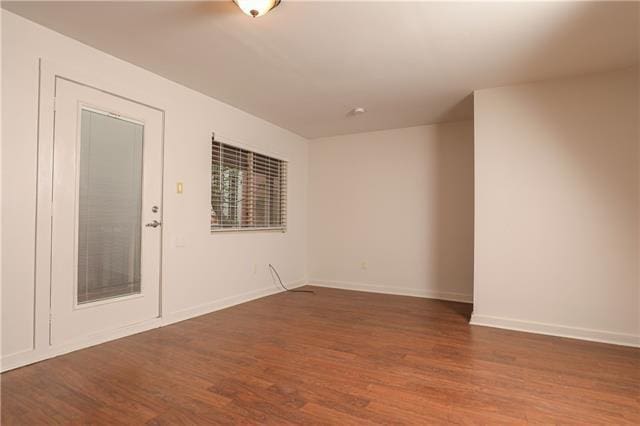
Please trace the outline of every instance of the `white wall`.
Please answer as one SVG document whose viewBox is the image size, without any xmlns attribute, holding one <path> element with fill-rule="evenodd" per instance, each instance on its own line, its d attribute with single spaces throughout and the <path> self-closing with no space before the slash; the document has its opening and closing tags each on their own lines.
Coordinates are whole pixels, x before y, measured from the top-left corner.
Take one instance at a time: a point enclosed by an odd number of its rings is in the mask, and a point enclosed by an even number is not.
<svg viewBox="0 0 640 426">
<path fill-rule="evenodd" d="M 34 249 L 36 182 L 38 91 L 38 58 L 80 69 L 85 73 L 108 78 L 121 88 L 120 94 L 165 110 L 164 230 L 164 261 L 163 276 L 167 317 L 177 319 L 200 313 L 228 302 L 234 302 L 276 291 L 265 265 L 272 263 L 278 266 L 284 280 L 292 284 L 306 280 L 306 201 L 308 144 L 305 139 L 229 106 L 49 30 L 8 12 L 2 11 L 2 219 L 2 357 L 17 356 L 32 351 L 34 322 Z M 210 140 L 212 131 L 260 150 L 289 160 L 289 223 L 287 233 L 259 232 L 209 234 L 210 216 Z M 176 181 L 184 181 L 184 195 L 175 194 Z M 176 247 L 176 239 L 184 241 L 184 247 Z"/>
<path fill-rule="evenodd" d="M 310 144 L 309 199 L 309 278 L 312 283 L 336 287 L 467 301 L 472 299 L 473 267 L 473 122 L 462 122 L 347 135 L 314 140 Z"/>
<path fill-rule="evenodd" d="M 510 87 L 482 90 L 475 92 L 475 244 L 474 323 L 636 345 L 640 344 L 638 244 L 639 213 L 638 150 L 638 68 Z"/>
</svg>

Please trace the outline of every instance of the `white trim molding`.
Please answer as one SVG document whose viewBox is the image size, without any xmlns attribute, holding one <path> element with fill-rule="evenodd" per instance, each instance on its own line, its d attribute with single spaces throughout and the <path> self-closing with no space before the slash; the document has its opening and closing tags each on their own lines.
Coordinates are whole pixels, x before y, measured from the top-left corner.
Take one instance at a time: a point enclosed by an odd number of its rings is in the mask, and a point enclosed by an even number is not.
<svg viewBox="0 0 640 426">
<path fill-rule="evenodd" d="M 71 352 L 77 350 L 82 349 L 145 331 L 162 326 L 160 317 L 108 331 L 96 333 L 71 342 L 56 346 L 48 346 L 31 350 L 26 350 L 10 355 L 4 356 L 0 362 L 0 371 L 4 372 Z"/>
<path fill-rule="evenodd" d="M 441 300 L 468 303 L 473 303 L 473 294 L 468 294 L 425 289 L 404 288 L 376 285 L 361 283 L 334 281 L 320 280 L 309 280 L 309 285 L 348 290 L 387 294 L 417 297 L 424 298 Z"/>
<path fill-rule="evenodd" d="M 55 346 L 48 346 L 32 350 L 27 350 L 5 356 L 0 361 L 0 371 L 4 372 L 71 352 L 142 332 L 161 327 L 217 311 L 271 295 L 283 292 L 284 290 L 273 285 L 264 288 L 216 300 L 191 308 L 169 313 L 164 316 L 139 323 L 130 325 L 113 330 L 93 334 L 66 344 Z M 306 280 L 299 280 L 285 284 L 290 289 L 306 285 Z"/>
<path fill-rule="evenodd" d="M 193 307 L 188 308 L 169 313 L 163 318 L 163 325 L 171 324 L 210 313 L 271 295 L 283 292 L 283 289 L 275 286 L 270 286 L 260 289 L 254 290 L 240 294 L 227 297 Z M 306 285 L 306 280 L 298 280 L 292 282 L 286 283 L 287 288 L 291 289 Z"/>
<path fill-rule="evenodd" d="M 544 323 L 481 315 L 473 313 L 470 322 L 471 325 L 491 327 L 510 330 L 568 338 L 634 347 L 640 347 L 640 335 L 627 334 L 598 330 Z"/>
</svg>

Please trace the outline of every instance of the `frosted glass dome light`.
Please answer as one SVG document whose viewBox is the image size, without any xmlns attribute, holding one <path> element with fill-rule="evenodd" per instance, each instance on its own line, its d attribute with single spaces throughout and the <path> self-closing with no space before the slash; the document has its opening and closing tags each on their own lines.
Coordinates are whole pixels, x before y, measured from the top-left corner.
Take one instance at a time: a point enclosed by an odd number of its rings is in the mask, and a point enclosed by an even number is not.
<svg viewBox="0 0 640 426">
<path fill-rule="evenodd" d="M 236 5 L 246 14 L 255 18 L 256 17 L 261 16 L 265 14 L 280 4 L 280 0 L 233 0 Z"/>
</svg>

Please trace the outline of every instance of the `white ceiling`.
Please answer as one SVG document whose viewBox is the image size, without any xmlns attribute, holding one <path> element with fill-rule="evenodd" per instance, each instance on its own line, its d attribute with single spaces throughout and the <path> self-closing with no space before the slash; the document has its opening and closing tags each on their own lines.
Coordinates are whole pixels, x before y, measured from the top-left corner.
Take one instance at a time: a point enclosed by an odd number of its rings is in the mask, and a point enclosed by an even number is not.
<svg viewBox="0 0 640 426">
<path fill-rule="evenodd" d="M 3 2 L 2 7 L 107 52 L 309 138 L 472 118 L 472 90 L 542 79 L 618 68 L 639 62 L 639 3 L 545 2 L 491 3 L 361 2 L 299 2 L 283 0 L 280 6 L 262 18 L 247 18 L 230 0 L 223 2 Z M 347 114 L 356 105 L 368 109 L 366 114 L 355 116 Z"/>
</svg>

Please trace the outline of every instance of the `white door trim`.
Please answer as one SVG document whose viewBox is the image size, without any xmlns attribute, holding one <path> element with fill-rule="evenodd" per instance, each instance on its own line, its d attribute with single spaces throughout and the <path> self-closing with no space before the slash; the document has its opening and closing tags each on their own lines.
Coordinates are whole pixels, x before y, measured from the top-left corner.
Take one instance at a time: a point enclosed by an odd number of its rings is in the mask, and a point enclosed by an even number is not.
<svg viewBox="0 0 640 426">
<path fill-rule="evenodd" d="M 60 345 L 83 339 L 102 330 L 112 330 L 158 317 L 160 306 L 159 291 L 161 228 L 149 228 L 143 224 L 160 219 L 160 211 L 153 211 L 152 206 L 160 206 L 161 194 L 161 155 L 162 115 L 160 111 L 56 76 L 56 102 L 54 139 L 52 243 L 51 292 L 51 345 Z M 88 138 L 88 129 L 102 129 L 100 123 L 125 138 L 113 143 L 126 151 L 115 151 L 137 164 L 138 176 L 131 175 L 137 169 L 129 169 L 134 163 L 100 163 L 107 167 L 97 166 L 97 174 L 88 173 L 98 177 L 97 185 L 111 181 L 125 184 L 129 191 L 139 185 L 139 189 L 123 195 L 137 197 L 137 206 L 114 203 L 124 209 L 124 214 L 136 214 L 138 222 L 133 235 L 102 234 L 108 239 L 103 241 L 98 235 L 93 246 L 85 239 L 87 255 L 91 255 L 91 247 L 99 250 L 108 247 L 99 242 L 122 243 L 130 250 L 124 264 L 119 264 L 117 255 L 112 266 L 127 279 L 133 279 L 137 266 L 141 274 L 137 289 L 118 296 L 80 302 L 77 288 L 82 263 L 80 254 L 81 220 L 81 183 L 83 168 L 96 160 L 101 161 L 101 156 L 88 158 L 84 147 L 93 146 Z M 105 219 L 102 223 L 109 227 L 117 224 L 110 221 L 111 216 L 101 217 L 102 211 L 111 212 L 109 205 L 101 205 L 99 199 L 92 199 L 100 206 L 100 211 L 91 208 L 95 218 Z M 86 105 L 105 110 L 108 114 L 86 113 Z M 92 130 L 91 135 L 104 143 L 109 141 Z M 140 120 L 141 124 L 131 124 L 130 120 L 123 121 L 121 117 Z M 105 174 L 113 167 L 119 171 L 116 176 Z M 126 149 L 137 143 L 138 154 Z M 93 277 L 88 269 L 85 276 L 100 280 L 99 273 Z M 92 264 L 98 268 L 106 266 L 99 261 Z M 87 230 L 99 231 L 90 224 Z M 111 251 L 101 260 L 109 260 Z M 89 126 L 95 119 L 98 127 Z M 132 257 L 135 252 L 139 263 Z M 141 251 L 136 253 L 136 243 Z"/>
<path fill-rule="evenodd" d="M 159 318 L 122 328 L 108 334 L 100 333 L 93 335 L 72 344 L 56 347 L 50 345 L 51 282 L 52 213 L 54 120 L 55 114 L 55 97 L 56 79 L 61 78 L 158 111 L 162 114 L 161 144 L 162 170 L 161 177 L 162 195 L 164 195 L 164 163 L 165 109 L 144 102 L 145 97 L 143 93 L 122 87 L 122 84 L 100 75 L 93 75 L 84 71 L 40 58 L 39 65 L 37 143 L 36 216 L 34 279 L 33 324 L 33 344 L 31 349 L 8 355 L 3 358 L 0 370 L 4 371 L 84 347 L 160 326 L 166 302 L 163 297 L 165 293 L 163 280 L 165 265 L 163 257 L 164 237 L 161 229 L 160 257 Z M 160 221 L 164 222 L 164 209 L 161 209 Z"/>
</svg>

